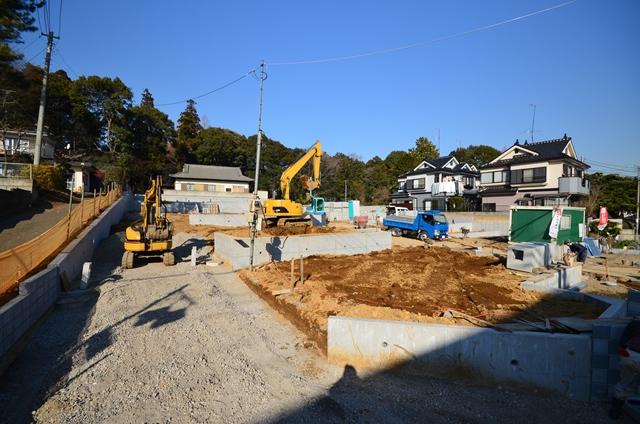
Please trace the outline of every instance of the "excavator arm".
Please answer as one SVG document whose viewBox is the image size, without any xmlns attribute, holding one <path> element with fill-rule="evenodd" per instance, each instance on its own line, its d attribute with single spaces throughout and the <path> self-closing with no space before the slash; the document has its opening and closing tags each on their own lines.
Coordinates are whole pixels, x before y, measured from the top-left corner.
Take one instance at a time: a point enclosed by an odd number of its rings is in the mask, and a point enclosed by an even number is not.
<svg viewBox="0 0 640 424">
<path fill-rule="evenodd" d="M 322 146 L 319 140 L 314 143 L 314 144 L 304 155 L 282 173 L 280 180 L 280 188 L 282 193 L 282 197 L 285 201 L 290 199 L 290 185 L 292 180 L 295 176 L 302 168 L 306 164 L 311 160 L 313 160 L 312 164 L 313 168 L 313 177 L 305 180 L 306 188 L 311 191 L 320 186 L 320 165 L 322 154 Z"/>
</svg>

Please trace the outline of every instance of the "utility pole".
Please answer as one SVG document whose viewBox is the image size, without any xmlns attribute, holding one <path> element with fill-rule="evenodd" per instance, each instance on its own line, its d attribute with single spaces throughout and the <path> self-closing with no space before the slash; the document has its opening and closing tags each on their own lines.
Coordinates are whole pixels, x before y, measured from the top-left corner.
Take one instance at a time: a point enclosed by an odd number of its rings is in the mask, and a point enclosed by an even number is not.
<svg viewBox="0 0 640 424">
<path fill-rule="evenodd" d="M 33 164 L 37 166 L 40 162 L 41 149 L 42 145 L 42 136 L 44 121 L 44 116 L 46 103 L 47 89 L 47 84 L 50 66 L 51 55 L 53 46 L 53 39 L 59 39 L 59 37 L 54 36 L 54 32 L 50 31 L 46 34 L 41 34 L 47 36 L 47 47 L 46 51 L 45 62 L 39 107 L 37 125 L 36 135 Z"/>
<path fill-rule="evenodd" d="M 534 138 L 534 127 L 537 104 L 530 104 L 530 107 L 533 107 L 533 114 L 531 128 L 531 141 L 533 144 Z"/>
<path fill-rule="evenodd" d="M 250 258 L 250 269 L 253 270 L 255 244 L 255 240 L 257 233 L 257 225 L 261 204 L 259 203 L 258 190 L 259 177 L 262 131 L 263 92 L 263 84 L 267 77 L 265 70 L 265 62 L 263 60 L 260 66 L 259 81 L 259 105 L 258 124 L 257 135 L 256 158 L 253 202 L 252 206 L 253 212 L 253 216 L 251 224 L 251 235 Z"/>
<path fill-rule="evenodd" d="M 636 242 L 638 241 L 640 217 L 639 218 L 640 210 L 640 166 L 637 166 L 637 202 L 636 207 L 635 232 L 635 236 L 634 238 Z"/>
<path fill-rule="evenodd" d="M 344 185 L 344 201 L 347 202 L 347 181 L 345 178 Z"/>
</svg>

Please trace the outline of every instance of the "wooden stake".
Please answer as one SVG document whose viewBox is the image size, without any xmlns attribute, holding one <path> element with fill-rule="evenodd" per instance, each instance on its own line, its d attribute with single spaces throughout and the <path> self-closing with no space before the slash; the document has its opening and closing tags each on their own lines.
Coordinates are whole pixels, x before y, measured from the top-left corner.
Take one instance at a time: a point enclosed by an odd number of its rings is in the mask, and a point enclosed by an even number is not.
<svg viewBox="0 0 640 424">
<path fill-rule="evenodd" d="M 292 259 L 290 265 L 290 285 L 292 290 L 294 289 L 295 285 L 294 271 L 295 269 L 295 261 L 296 260 Z"/>
<path fill-rule="evenodd" d="M 303 258 L 301 255 L 300 260 L 300 280 L 301 286 L 304 282 L 304 269 Z"/>
<path fill-rule="evenodd" d="M 82 185 L 81 196 L 80 211 L 80 221 L 81 227 L 83 223 L 83 219 L 84 199 L 84 185 Z"/>
<path fill-rule="evenodd" d="M 96 189 L 94 189 L 93 194 L 93 213 L 92 218 L 95 218 L 96 214 Z"/>
</svg>

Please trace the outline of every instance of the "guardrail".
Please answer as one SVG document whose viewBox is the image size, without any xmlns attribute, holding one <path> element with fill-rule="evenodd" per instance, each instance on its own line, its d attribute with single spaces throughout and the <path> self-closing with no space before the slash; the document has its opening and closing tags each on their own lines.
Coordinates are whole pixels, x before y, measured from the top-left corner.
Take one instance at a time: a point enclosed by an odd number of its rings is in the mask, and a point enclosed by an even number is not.
<svg viewBox="0 0 640 424">
<path fill-rule="evenodd" d="M 66 216 L 48 230 L 33 239 L 18 246 L 0 253 L 0 296 L 17 286 L 20 281 L 51 258 L 65 246 L 67 242 L 83 229 L 87 224 L 118 199 L 121 194 L 121 188 L 116 186 L 110 190 L 91 199 L 85 199 Z"/>
</svg>

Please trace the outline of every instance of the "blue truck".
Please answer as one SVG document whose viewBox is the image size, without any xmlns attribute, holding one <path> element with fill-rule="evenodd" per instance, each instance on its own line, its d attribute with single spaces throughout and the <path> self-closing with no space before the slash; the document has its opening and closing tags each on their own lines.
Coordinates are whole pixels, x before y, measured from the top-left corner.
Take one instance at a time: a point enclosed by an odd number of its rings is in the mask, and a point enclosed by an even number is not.
<svg viewBox="0 0 640 424">
<path fill-rule="evenodd" d="M 449 227 L 446 217 L 438 210 L 431 210 L 429 211 L 418 211 L 415 216 L 388 216 L 383 219 L 383 226 L 390 230 L 394 236 L 411 235 L 421 240 L 425 241 L 428 239 L 441 240 L 447 238 Z"/>
</svg>

